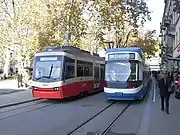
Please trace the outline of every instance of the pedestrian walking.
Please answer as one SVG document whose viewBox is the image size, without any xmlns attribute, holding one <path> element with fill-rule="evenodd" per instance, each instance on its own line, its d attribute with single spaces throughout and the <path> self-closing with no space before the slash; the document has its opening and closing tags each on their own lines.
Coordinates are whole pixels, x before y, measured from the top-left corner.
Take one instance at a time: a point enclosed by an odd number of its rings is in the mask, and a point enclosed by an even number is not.
<svg viewBox="0 0 180 135">
<path fill-rule="evenodd" d="M 169 105 L 170 91 L 169 93 L 168 89 L 171 85 L 172 81 L 170 77 L 168 79 L 168 74 L 167 74 L 163 72 L 161 72 L 159 80 L 159 86 L 161 101 L 161 110 L 164 111 L 164 103 L 165 101 L 166 109 L 167 110 L 165 110 L 168 115 L 169 113 Z"/>
<path fill-rule="evenodd" d="M 157 76 L 158 78 L 158 74 L 156 70 L 154 73 L 154 78 L 155 76 L 156 81 L 159 81 L 156 79 L 158 79 Z"/>
<path fill-rule="evenodd" d="M 23 77 L 22 79 L 22 74 L 18 74 L 17 78 L 18 82 L 18 88 L 22 87 L 23 86 L 22 81 Z"/>
</svg>

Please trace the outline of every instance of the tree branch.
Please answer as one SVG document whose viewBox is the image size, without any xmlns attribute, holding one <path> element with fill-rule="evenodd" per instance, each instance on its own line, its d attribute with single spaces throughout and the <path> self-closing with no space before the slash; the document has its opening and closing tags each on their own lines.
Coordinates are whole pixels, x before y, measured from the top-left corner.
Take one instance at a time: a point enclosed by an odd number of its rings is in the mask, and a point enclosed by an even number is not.
<svg viewBox="0 0 180 135">
<path fill-rule="evenodd" d="M 3 2 L 2 0 L 0 6 L 2 9 L 6 14 L 7 15 L 11 18 L 9 19 L 12 19 L 12 17 L 8 11 L 8 6 L 9 8 L 8 4 L 9 3 L 5 1 L 7 0 L 3 0 Z M 2 6 L 4 3 L 5 7 Z"/>
<path fill-rule="evenodd" d="M 127 47 L 127 43 L 129 39 L 131 33 L 133 29 L 131 29 L 128 33 L 126 37 L 126 39 L 123 45 L 123 46 Z"/>
<path fill-rule="evenodd" d="M 13 10 L 14 14 L 15 12 L 15 4 L 14 0 L 12 0 Z"/>
</svg>

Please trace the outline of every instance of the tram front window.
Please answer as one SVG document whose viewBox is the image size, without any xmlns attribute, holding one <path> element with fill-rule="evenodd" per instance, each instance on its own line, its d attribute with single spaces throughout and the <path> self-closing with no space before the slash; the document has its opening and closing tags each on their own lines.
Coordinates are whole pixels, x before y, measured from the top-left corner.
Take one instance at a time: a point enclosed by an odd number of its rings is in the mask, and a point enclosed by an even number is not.
<svg viewBox="0 0 180 135">
<path fill-rule="evenodd" d="M 121 82 L 132 81 L 136 81 L 136 64 L 135 62 L 125 61 L 110 61 L 106 63 L 106 67 L 105 76 L 106 81 L 112 81 Z"/>
<path fill-rule="evenodd" d="M 53 82 L 60 81 L 62 77 L 61 78 L 62 70 L 62 56 L 37 56 L 35 59 L 35 66 L 33 75 L 33 79 L 34 81 L 45 82 Z"/>
</svg>

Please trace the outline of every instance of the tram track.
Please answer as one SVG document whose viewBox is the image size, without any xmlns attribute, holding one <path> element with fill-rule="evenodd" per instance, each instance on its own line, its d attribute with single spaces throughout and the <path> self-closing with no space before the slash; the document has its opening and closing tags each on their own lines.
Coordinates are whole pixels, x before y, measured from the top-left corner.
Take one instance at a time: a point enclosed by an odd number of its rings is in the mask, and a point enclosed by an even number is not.
<svg viewBox="0 0 180 135">
<path fill-rule="evenodd" d="M 27 103 L 32 102 L 39 100 L 43 100 L 41 99 L 30 99 L 32 100 L 28 100 L 19 102 L 11 103 L 3 105 L 0 105 L 0 109 L 5 108 L 6 108 L 19 105 Z"/>
<path fill-rule="evenodd" d="M 118 119 L 119 119 L 122 114 L 131 106 L 132 102 L 130 103 L 118 114 L 108 126 L 101 134 L 102 135 L 108 135 L 108 133 L 111 129 L 117 120 Z M 97 135 L 101 135 L 98 133 L 94 134 Z"/>
<path fill-rule="evenodd" d="M 2 113 L 4 114 L 0 114 L 0 120 L 6 119 L 12 117 L 23 114 L 29 112 L 36 111 L 34 110 L 42 109 L 53 105 L 55 104 L 48 104 L 50 105 L 45 105 L 38 107 L 34 107 L 33 109 L 29 109 L 29 107 L 27 110 L 19 112 L 19 110 L 11 112 L 14 114 L 11 114 L 11 113 L 7 115 L 8 114 Z"/>
<path fill-rule="evenodd" d="M 19 115 L 24 113 L 29 112 L 40 109 L 54 105 L 58 104 L 59 102 L 60 104 L 59 99 L 57 103 L 57 100 L 39 99 L 37 100 L 34 100 L 30 102 L 25 102 L 22 104 L 16 104 L 12 106 L 4 107 L 0 109 L 0 120 L 14 116 Z M 68 102 L 73 100 L 61 100 L 61 103 L 70 103 Z"/>
<path fill-rule="evenodd" d="M 117 102 L 115 101 L 113 102 L 109 105 L 107 106 L 103 109 L 97 113 L 87 120 L 74 129 L 65 135 L 72 135 L 73 134 L 79 129 L 85 125 L 99 115 L 109 108 L 114 104 Z"/>
<path fill-rule="evenodd" d="M 13 108 L 4 108 L 9 110 L 0 111 L 0 120 L 1 120 L 15 116 L 23 114 L 29 112 L 41 109 L 55 105 L 57 104 L 53 102 L 53 103 L 51 102 L 47 103 L 46 100 L 41 99 L 43 100 L 41 101 L 36 103 L 25 105 L 27 106 L 21 106 L 19 107 L 13 106 Z"/>
<path fill-rule="evenodd" d="M 3 107 L 0 109 L 0 114 L 5 113 L 12 111 L 14 111 L 20 109 L 26 108 L 40 104 L 46 102 L 46 100 L 44 99 L 39 99 L 37 100 L 33 100 L 28 102 L 24 102 L 20 104 L 15 104 L 11 106 Z"/>
<path fill-rule="evenodd" d="M 7 106 L 6 105 L 4 106 L 0 106 L 0 120 L 16 115 L 31 111 L 40 109 L 46 107 L 54 105 L 55 105 L 57 104 L 55 103 L 60 103 L 58 99 L 58 102 L 57 101 L 57 100 L 40 99 L 32 99 L 34 100 L 30 100 L 18 103 L 14 103 Z M 67 99 L 65 100 L 61 100 L 61 103 L 65 103 L 70 101 L 74 101 L 71 99 Z"/>
<path fill-rule="evenodd" d="M 53 102 L 55 103 L 57 100 L 52 101 L 54 100 L 45 99 L 39 98 L 37 99 L 33 99 L 25 101 L 13 103 L 8 104 L 0 106 L 0 115 L 2 112 L 6 112 L 19 109 L 24 108 L 25 108 L 39 104 L 47 102 L 51 101 L 50 102 L 50 103 Z M 8 111 L 1 111 L 5 109 L 8 109 Z M 65 99 L 64 101 L 66 101 Z"/>
<path fill-rule="evenodd" d="M 95 119 L 97 117 L 103 113 L 107 110 L 111 108 L 116 102 L 117 104 L 117 101 L 112 102 L 110 105 L 107 106 L 103 109 L 94 115 L 84 122 L 74 129 L 65 135 L 71 135 L 76 134 L 76 132 L 82 128 L 84 128 L 82 127 L 87 125 L 85 124 L 87 124 L 91 121 Z M 131 104 L 132 103 L 128 103 L 123 109 L 124 110 L 121 110 L 118 114 L 110 123 L 103 131 L 101 130 L 92 134 L 93 135 L 107 135 L 108 132 L 114 124 L 119 117 L 128 109 Z"/>
</svg>

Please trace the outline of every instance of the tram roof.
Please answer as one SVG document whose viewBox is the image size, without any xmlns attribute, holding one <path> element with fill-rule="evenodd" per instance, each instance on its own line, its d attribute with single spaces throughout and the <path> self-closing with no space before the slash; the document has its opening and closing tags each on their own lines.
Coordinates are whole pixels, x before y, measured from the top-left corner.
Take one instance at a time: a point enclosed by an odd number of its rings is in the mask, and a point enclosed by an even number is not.
<svg viewBox="0 0 180 135">
<path fill-rule="evenodd" d="M 101 61 L 103 61 L 106 59 L 103 57 L 99 57 L 99 55 L 94 53 L 91 54 L 90 52 L 83 50 L 82 50 L 79 48 L 72 46 L 58 46 L 56 47 L 49 47 L 41 51 L 42 52 L 66 52 L 73 55 L 83 58 L 84 58 L 84 57 L 93 59 Z"/>
<path fill-rule="evenodd" d="M 106 50 L 106 53 L 113 52 L 136 52 L 142 57 L 143 56 L 142 51 L 143 50 L 139 47 L 128 47 L 126 48 L 111 48 Z"/>
</svg>

